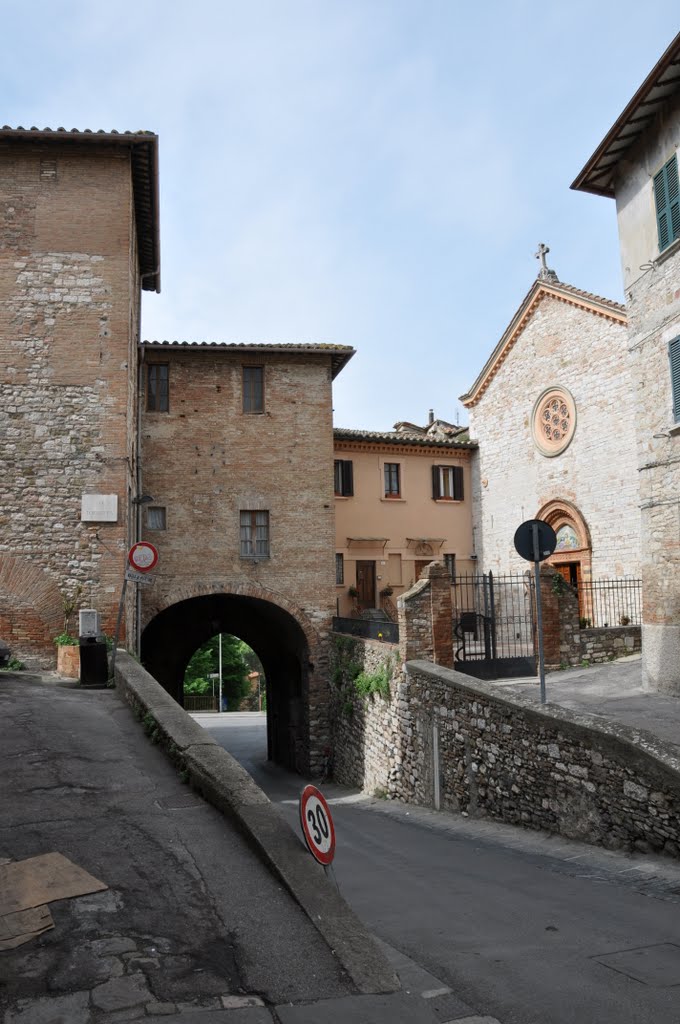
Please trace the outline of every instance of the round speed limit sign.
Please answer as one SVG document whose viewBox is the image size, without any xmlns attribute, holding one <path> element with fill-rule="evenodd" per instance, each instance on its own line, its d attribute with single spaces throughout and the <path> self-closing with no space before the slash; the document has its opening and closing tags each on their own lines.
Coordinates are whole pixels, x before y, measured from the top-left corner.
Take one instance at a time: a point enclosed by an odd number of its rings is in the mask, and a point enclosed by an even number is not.
<svg viewBox="0 0 680 1024">
<path fill-rule="evenodd" d="M 335 831 L 329 807 L 322 793 L 312 785 L 307 785 L 302 792 L 299 804 L 301 826 L 306 843 L 310 851 L 317 861 L 325 866 L 331 865 L 335 851 Z"/>
</svg>

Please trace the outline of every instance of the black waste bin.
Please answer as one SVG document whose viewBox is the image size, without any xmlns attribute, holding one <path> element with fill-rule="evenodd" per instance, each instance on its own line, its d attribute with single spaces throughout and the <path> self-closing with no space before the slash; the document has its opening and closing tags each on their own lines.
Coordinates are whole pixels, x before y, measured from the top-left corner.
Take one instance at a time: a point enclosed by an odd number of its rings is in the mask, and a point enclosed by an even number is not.
<svg viewBox="0 0 680 1024">
<path fill-rule="evenodd" d="M 79 641 L 80 651 L 80 682 L 82 686 L 106 686 L 108 681 L 108 662 L 106 642 L 103 637 L 80 637 Z"/>
</svg>

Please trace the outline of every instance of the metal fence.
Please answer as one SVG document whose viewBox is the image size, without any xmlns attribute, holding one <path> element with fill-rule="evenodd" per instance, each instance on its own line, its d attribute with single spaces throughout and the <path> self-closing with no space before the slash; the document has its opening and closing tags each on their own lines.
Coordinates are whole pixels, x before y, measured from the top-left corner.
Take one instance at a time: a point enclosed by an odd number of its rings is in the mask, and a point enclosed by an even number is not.
<svg viewBox="0 0 680 1024">
<path fill-rule="evenodd" d="M 489 574 L 459 575 L 456 579 L 453 594 L 454 605 L 453 612 L 454 648 L 457 667 L 462 671 L 484 678 L 535 674 L 533 623 L 533 597 L 531 580 L 525 574 L 499 575 Z"/>
<path fill-rule="evenodd" d="M 204 711 L 217 712 L 218 708 L 218 698 L 208 694 L 209 695 L 186 695 L 184 698 L 184 708 L 188 711 Z"/>
<path fill-rule="evenodd" d="M 374 639 L 395 643 L 399 642 L 399 628 L 397 623 L 388 620 L 382 621 L 373 619 L 334 617 L 332 621 L 333 631 L 367 639 Z"/>
<path fill-rule="evenodd" d="M 579 604 L 579 615 L 582 628 L 603 628 L 633 625 L 638 627 L 642 623 L 641 579 L 632 578 L 581 581 L 577 588 Z"/>
</svg>

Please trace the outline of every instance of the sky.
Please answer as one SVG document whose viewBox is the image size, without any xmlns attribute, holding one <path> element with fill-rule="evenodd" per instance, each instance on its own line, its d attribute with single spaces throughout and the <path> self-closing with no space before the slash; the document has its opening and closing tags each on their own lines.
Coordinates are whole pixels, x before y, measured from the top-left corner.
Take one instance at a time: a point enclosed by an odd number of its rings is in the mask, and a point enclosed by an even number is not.
<svg viewBox="0 0 680 1024">
<path fill-rule="evenodd" d="M 401 419 L 425 424 L 429 408 L 446 421 L 467 422 L 459 397 L 469 389 L 538 274 L 537 243 L 550 245 L 548 263 L 567 284 L 623 302 L 614 201 L 571 191 L 568 187 L 679 29 L 677 2 L 659 0 L 648 6 L 629 0 L 575 0 L 569 2 L 417 0 L 118 0 L 114 5 L 85 0 L 2 0 L 3 58 L 0 68 L 1 121 L 11 127 L 150 130 L 160 135 L 161 295 L 143 292 L 142 337 L 147 340 L 351 344 L 357 352 L 333 385 L 335 426 L 384 431 Z"/>
</svg>

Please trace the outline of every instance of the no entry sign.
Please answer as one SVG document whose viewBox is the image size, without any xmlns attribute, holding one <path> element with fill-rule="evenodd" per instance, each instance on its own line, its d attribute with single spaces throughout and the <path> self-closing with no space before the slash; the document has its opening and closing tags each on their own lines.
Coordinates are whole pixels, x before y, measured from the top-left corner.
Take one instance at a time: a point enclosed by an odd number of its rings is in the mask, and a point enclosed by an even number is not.
<svg viewBox="0 0 680 1024">
<path fill-rule="evenodd" d="M 301 826 L 306 843 L 310 851 L 317 861 L 325 866 L 329 866 L 333 860 L 335 849 L 335 831 L 329 807 L 322 793 L 312 785 L 307 785 L 302 792 L 299 804 Z"/>
<path fill-rule="evenodd" d="M 132 568 L 139 572 L 146 573 L 153 569 L 158 561 L 158 552 L 154 545 L 147 542 L 138 542 L 131 547 L 128 554 L 128 561 Z"/>
</svg>

